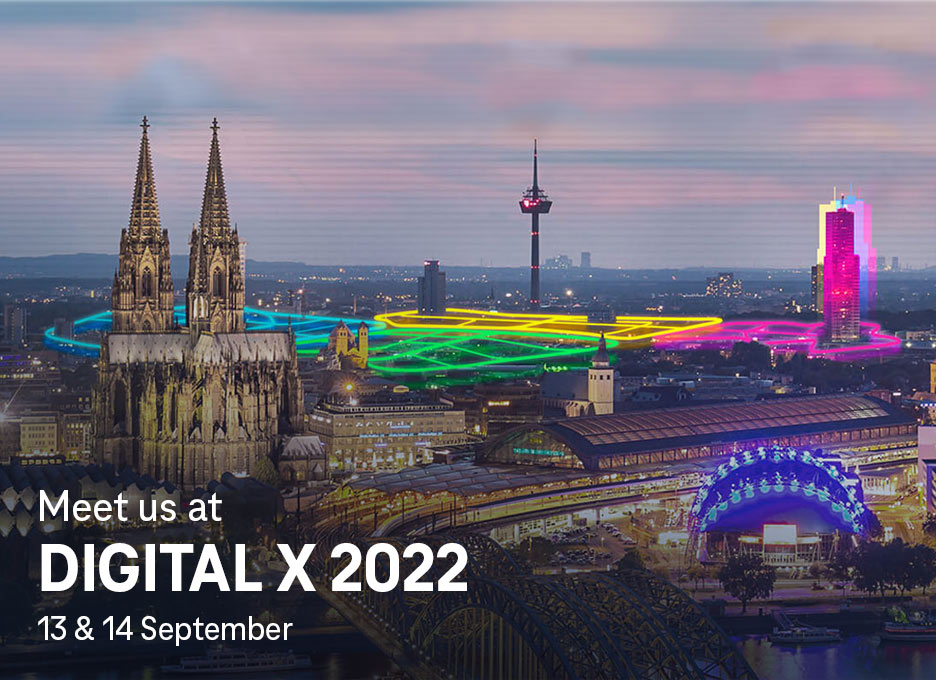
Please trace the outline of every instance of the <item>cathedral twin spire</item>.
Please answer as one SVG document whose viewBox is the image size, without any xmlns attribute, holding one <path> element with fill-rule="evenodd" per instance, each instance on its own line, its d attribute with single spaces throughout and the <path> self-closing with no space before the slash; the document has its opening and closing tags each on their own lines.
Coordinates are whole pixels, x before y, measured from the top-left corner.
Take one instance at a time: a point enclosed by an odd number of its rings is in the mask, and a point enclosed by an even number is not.
<svg viewBox="0 0 936 680">
<path fill-rule="evenodd" d="M 219 126 L 216 117 L 211 125 L 212 135 L 201 216 L 200 226 L 203 231 L 223 231 L 230 230 L 230 223 L 219 147 L 218 134 Z"/>
<path fill-rule="evenodd" d="M 160 232 L 160 221 L 148 135 L 148 119 L 144 116 L 141 126 L 143 130 L 140 145 L 140 150 L 129 225 L 130 231 L 143 230 Z"/>
<path fill-rule="evenodd" d="M 244 279 L 240 256 L 240 241 L 236 229 L 231 229 L 225 190 L 218 137 L 219 126 L 216 117 L 211 124 L 212 136 L 200 222 L 198 228 L 194 227 L 190 239 L 189 277 L 186 288 L 186 313 L 190 331 L 197 334 L 204 332 L 224 333 L 244 330 Z"/>
<path fill-rule="evenodd" d="M 171 276 L 168 232 L 161 228 L 148 135 L 149 124 L 144 116 L 136 177 L 128 227 L 122 230 L 118 268 L 114 278 L 112 298 L 112 327 L 115 332 L 164 332 L 173 328 L 173 286 Z"/>
<path fill-rule="evenodd" d="M 118 270 L 115 274 L 112 308 L 114 332 L 165 332 L 174 328 L 173 311 L 174 304 L 171 274 L 168 232 L 161 229 L 148 135 L 149 124 L 145 116 L 141 125 L 143 129 L 129 227 L 122 232 Z M 186 289 L 186 322 L 192 332 L 231 332 L 243 330 L 244 281 L 240 257 L 240 244 L 236 229 L 231 230 L 218 139 L 218 124 L 215 118 L 211 126 L 212 136 L 200 225 L 194 229 L 190 241 L 190 269 Z"/>
</svg>

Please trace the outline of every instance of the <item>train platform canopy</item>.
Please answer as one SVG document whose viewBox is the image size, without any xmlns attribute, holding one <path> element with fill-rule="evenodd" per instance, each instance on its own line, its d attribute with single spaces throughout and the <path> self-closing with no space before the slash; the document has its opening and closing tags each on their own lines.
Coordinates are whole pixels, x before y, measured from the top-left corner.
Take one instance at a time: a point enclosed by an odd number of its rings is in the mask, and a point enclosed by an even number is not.
<svg viewBox="0 0 936 680">
<path fill-rule="evenodd" d="M 594 477 L 594 473 L 570 470 L 544 470 L 533 468 L 518 468 L 514 466 L 478 465 L 468 460 L 449 464 L 437 463 L 403 469 L 392 473 L 366 473 L 346 483 L 355 493 L 371 489 L 390 496 L 403 492 L 410 492 L 426 495 L 442 492 L 448 492 L 463 496 L 477 496 L 503 490 L 527 486 L 537 486 L 546 489 L 554 485 L 563 486 L 573 482 Z"/>
<path fill-rule="evenodd" d="M 483 462 L 604 470 L 620 469 L 626 466 L 679 461 L 725 455 L 761 445 L 787 445 L 811 448 L 837 448 L 862 445 L 899 437 L 916 438 L 916 421 L 897 407 L 872 397 L 859 394 L 789 397 L 750 402 L 727 402 L 571 418 L 521 426 L 504 433 L 485 448 L 480 457 Z"/>
</svg>

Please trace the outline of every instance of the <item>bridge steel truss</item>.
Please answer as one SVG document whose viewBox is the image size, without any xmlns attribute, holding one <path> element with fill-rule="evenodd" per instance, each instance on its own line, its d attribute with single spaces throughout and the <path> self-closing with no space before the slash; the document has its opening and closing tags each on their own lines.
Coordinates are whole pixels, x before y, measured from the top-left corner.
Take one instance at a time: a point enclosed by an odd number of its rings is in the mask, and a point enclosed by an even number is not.
<svg viewBox="0 0 936 680">
<path fill-rule="evenodd" d="M 456 541 L 466 548 L 470 561 L 459 579 L 467 581 L 467 590 L 460 592 L 404 592 L 401 586 L 380 594 L 363 583 L 360 592 L 333 592 L 329 583 L 349 561 L 329 558 L 332 548 L 340 542 L 354 542 L 364 553 L 377 542 L 392 543 L 402 555 L 405 541 L 353 537 L 334 531 L 313 536 L 317 544 L 310 569 L 321 595 L 413 677 L 466 679 L 632 679 L 756 680 L 756 675 L 724 633 L 692 598 L 675 586 L 645 570 L 555 575 L 534 575 L 493 540 L 476 534 L 421 537 L 435 551 L 446 542 Z M 421 580 L 436 582 L 455 561 L 436 560 Z M 400 583 L 408 576 L 420 560 L 400 560 Z M 378 580 L 387 580 L 387 562 L 377 559 Z"/>
</svg>

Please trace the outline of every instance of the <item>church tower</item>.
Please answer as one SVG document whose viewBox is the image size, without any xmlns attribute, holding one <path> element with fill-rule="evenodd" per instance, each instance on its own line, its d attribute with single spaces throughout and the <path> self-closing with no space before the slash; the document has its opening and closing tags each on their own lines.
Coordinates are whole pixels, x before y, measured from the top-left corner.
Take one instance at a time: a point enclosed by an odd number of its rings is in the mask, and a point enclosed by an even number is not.
<svg viewBox="0 0 936 680">
<path fill-rule="evenodd" d="M 231 228 L 223 177 L 218 136 L 219 126 L 215 117 L 212 124 L 212 136 L 200 224 L 193 228 L 190 240 L 190 255 L 189 276 L 186 288 L 186 319 L 191 332 L 231 333 L 244 330 L 244 281 L 240 258 L 240 243 L 236 228 Z"/>
<path fill-rule="evenodd" d="M 145 115 L 141 125 L 143 129 L 129 224 L 121 233 L 118 269 L 115 273 L 112 297 L 112 327 L 114 333 L 163 332 L 173 329 L 173 287 L 170 270 L 169 233 L 161 228 L 148 136 L 148 122 Z"/>
<path fill-rule="evenodd" d="M 365 367 L 366 366 L 369 352 L 369 328 L 367 324 L 363 322 L 361 322 L 358 328 L 357 335 L 357 349 Z"/>
<path fill-rule="evenodd" d="M 604 334 L 602 333 L 599 342 L 598 349 L 593 359 L 591 368 L 588 369 L 588 391 L 589 411 L 597 415 L 614 413 L 614 370 L 610 365 Z"/>
</svg>

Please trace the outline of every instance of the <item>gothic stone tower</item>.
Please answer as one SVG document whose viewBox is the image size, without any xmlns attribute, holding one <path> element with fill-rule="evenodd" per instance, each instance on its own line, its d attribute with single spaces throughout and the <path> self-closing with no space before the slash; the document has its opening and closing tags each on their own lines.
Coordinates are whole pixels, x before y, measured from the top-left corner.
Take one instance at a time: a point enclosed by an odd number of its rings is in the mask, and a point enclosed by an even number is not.
<svg viewBox="0 0 936 680">
<path fill-rule="evenodd" d="M 265 331 L 245 332 L 243 313 L 243 278 L 236 232 L 230 230 L 215 123 L 200 228 L 193 234 L 191 275 L 186 288 L 190 329 L 172 326 L 172 292 L 168 268 L 168 239 L 159 228 L 145 128 L 131 227 L 122 236 L 120 282 L 131 282 L 118 292 L 128 294 L 127 302 L 115 301 L 113 330 L 102 343 L 92 421 L 95 452 L 98 460 L 191 489 L 203 486 L 225 472 L 251 474 L 258 459 L 278 451 L 284 435 L 303 430 L 302 394 L 294 336 L 290 333 Z M 151 284 L 169 296 L 147 298 L 146 271 L 161 273 Z M 129 304 L 141 300 L 139 309 Z"/>
<path fill-rule="evenodd" d="M 200 223 L 193 229 L 190 239 L 190 254 L 189 277 L 186 290 L 186 306 L 187 326 L 196 334 L 206 332 L 222 333 L 242 331 L 244 327 L 244 287 L 243 272 L 240 262 L 240 248 L 237 230 L 231 228 L 222 169 L 218 137 L 218 124 L 215 118 L 211 126 L 212 136 Z"/>
<path fill-rule="evenodd" d="M 114 332 L 128 333 L 137 332 L 163 332 L 173 328 L 173 286 L 171 277 L 168 231 L 161 229 L 148 136 L 148 123 L 145 116 L 141 126 L 143 130 L 129 224 L 121 233 L 119 264 L 114 278 L 112 300 L 112 319 Z"/>
</svg>

